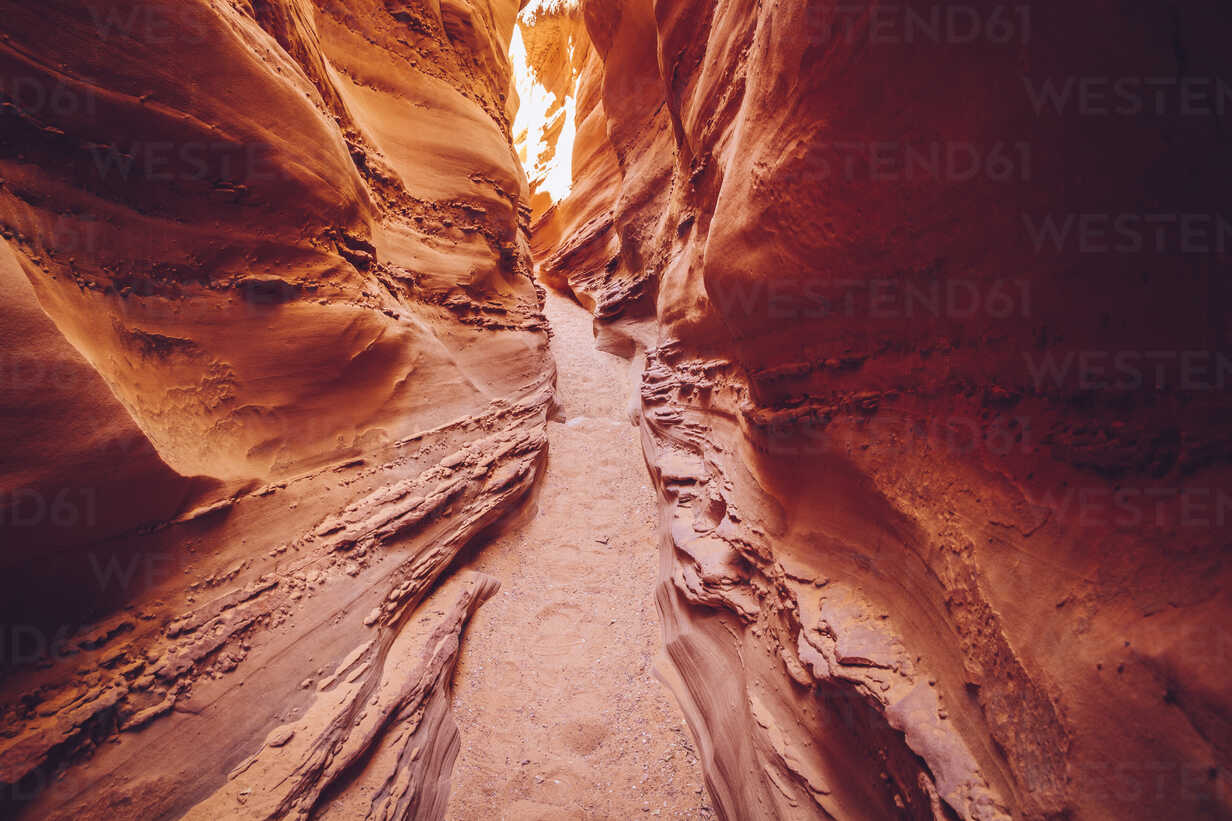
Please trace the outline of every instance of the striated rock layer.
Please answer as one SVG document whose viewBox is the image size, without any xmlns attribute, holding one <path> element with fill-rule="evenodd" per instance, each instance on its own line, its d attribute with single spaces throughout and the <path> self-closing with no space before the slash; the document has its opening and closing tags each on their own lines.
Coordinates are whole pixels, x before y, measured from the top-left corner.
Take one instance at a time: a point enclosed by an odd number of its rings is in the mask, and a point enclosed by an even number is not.
<svg viewBox="0 0 1232 821">
<path fill-rule="evenodd" d="M 0 2 L 0 220 L 4 350 L 0 484 L 4 680 L 0 684 L 0 793 L 5 813 L 41 818 L 278 817 L 336 812 L 385 817 L 441 817 L 458 740 L 449 712 L 448 686 L 466 619 L 495 589 L 486 577 L 444 578 L 457 552 L 524 498 L 542 462 L 554 377 L 538 290 L 530 278 L 525 180 L 512 146 L 509 46 L 518 6 L 513 0 L 410 2 L 307 0 L 67 0 L 49 3 Z"/>
<path fill-rule="evenodd" d="M 698 739 L 711 792 L 724 818 L 1218 818 L 1232 813 L 1232 695 L 1226 675 L 1229 613 L 1229 293 L 1227 192 L 1232 170 L 1222 113 L 1228 102 L 1230 20 L 1211 3 L 1062 5 L 711 0 L 587 0 L 561 12 L 586 26 L 576 43 L 574 191 L 536 220 L 533 242 L 540 277 L 593 310 L 599 342 L 613 350 L 648 343 L 640 416 L 645 451 L 660 497 L 665 538 L 659 596 L 670 662 L 662 667 Z"/>
</svg>

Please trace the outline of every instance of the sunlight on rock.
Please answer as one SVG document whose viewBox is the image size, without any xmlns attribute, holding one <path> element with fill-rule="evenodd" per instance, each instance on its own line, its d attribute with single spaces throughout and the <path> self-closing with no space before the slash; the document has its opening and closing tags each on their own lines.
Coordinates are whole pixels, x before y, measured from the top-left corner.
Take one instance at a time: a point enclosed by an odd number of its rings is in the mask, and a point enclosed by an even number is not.
<svg viewBox="0 0 1232 821">
<path fill-rule="evenodd" d="M 575 48 L 574 38 L 566 32 L 576 12 L 576 4 L 565 2 L 539 2 L 528 6 L 520 15 L 509 50 L 520 105 L 513 127 L 515 144 L 531 185 L 531 203 L 536 214 L 567 197 L 572 189 L 572 168 L 573 146 L 576 133 L 576 102 L 573 91 L 576 74 L 574 66 Z"/>
</svg>

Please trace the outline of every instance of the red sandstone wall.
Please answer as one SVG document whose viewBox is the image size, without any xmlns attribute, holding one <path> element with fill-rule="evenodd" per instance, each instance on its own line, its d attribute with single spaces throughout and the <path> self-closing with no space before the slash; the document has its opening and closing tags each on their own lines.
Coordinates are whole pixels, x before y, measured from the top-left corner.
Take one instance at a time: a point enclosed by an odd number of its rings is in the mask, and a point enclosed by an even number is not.
<svg viewBox="0 0 1232 821">
<path fill-rule="evenodd" d="M 337 811 L 428 817 L 442 815 L 458 736 L 449 714 L 448 685 L 466 619 L 496 588 L 494 580 L 444 572 L 467 542 L 520 501 L 540 465 L 554 372 L 527 246 L 524 178 L 509 136 L 511 75 L 506 55 L 518 4 L 467 0 L 403 4 L 293 0 L 71 2 L 0 2 L 0 275 L 10 288 L 0 319 L 6 346 L 0 396 L 5 417 L 0 468 L 0 670 L 0 806 L 32 817 L 284 816 L 313 810 L 325 795 Z M 23 382 L 23 362 L 36 363 L 54 384 Z M 431 593 L 425 617 L 409 618 Z"/>
<path fill-rule="evenodd" d="M 1227 570 L 1221 556 L 1228 537 L 1228 157 L 1218 109 L 1227 105 L 1226 18 L 1207 2 L 1164 9 L 1111 2 L 1072 8 L 1045 4 L 654 2 L 583 3 L 596 54 L 578 88 L 603 87 L 587 107 L 596 123 L 575 151 L 575 176 L 596 186 L 559 204 L 534 241 L 542 277 L 605 317 L 637 315 L 642 290 L 658 293 L 642 401 L 646 451 L 662 495 L 666 538 L 662 600 L 675 687 L 708 756 L 710 786 L 727 817 L 1214 817 L 1228 812 Z M 569 218 L 583 212 L 609 215 L 603 232 Z M 1072 94 L 1061 102 L 1040 97 L 1050 88 Z"/>
</svg>

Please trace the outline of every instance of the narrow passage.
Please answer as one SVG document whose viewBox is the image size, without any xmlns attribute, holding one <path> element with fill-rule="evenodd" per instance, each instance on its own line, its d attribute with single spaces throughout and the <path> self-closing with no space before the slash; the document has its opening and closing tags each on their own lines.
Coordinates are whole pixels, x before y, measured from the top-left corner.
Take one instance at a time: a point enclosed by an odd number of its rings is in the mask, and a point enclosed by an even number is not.
<svg viewBox="0 0 1232 821">
<path fill-rule="evenodd" d="M 693 742 L 673 700 L 651 671 L 662 641 L 653 596 L 660 561 L 654 495 L 643 463 L 637 429 L 630 424 L 629 407 L 637 389 L 635 364 L 594 349 L 590 314 L 566 298 L 549 292 L 546 312 L 554 331 L 552 347 L 559 372 L 559 398 L 567 421 L 549 423 L 549 460 L 538 495 L 521 520 L 479 551 L 471 566 L 501 579 L 503 589 L 477 613 L 465 637 L 456 678 L 454 710 L 463 740 L 453 776 L 448 816 L 452 821 L 565 821 L 654 817 L 695 819 L 712 817 Z"/>
</svg>

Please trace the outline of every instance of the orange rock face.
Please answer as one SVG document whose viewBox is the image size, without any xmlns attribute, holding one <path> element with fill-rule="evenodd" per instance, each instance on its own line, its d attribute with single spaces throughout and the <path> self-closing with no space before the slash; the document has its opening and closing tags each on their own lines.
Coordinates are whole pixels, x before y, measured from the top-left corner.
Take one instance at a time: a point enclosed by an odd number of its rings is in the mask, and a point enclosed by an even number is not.
<svg viewBox="0 0 1232 821">
<path fill-rule="evenodd" d="M 458 577 L 433 590 L 458 550 L 520 499 L 538 471 L 554 372 L 527 247 L 524 175 L 511 146 L 508 47 L 517 8 L 513 1 L 410 4 L 396 9 L 380 2 L 84 2 L 4 3 L 0 69 L 0 230 L 7 242 L 0 268 L 10 297 L 3 309 L 5 461 L 0 471 L 0 537 L 5 574 L 0 782 L 6 807 L 36 817 L 182 815 L 224 817 L 235 812 L 303 813 L 354 788 L 365 809 L 403 816 L 440 814 L 457 741 L 446 692 L 461 630 L 495 583 Z M 439 604 L 430 626 L 409 616 L 430 593 Z M 371 785 L 355 762 L 383 748 Z M 138 743 L 102 743 L 120 733 Z"/>
<path fill-rule="evenodd" d="M 394 440 L 427 422 L 445 421 L 509 387 L 466 375 L 468 338 L 510 338 L 484 347 L 484 358 L 525 360 L 519 332 L 533 332 L 534 291 L 526 280 L 516 208 L 524 183 L 505 134 L 508 69 L 502 53 L 514 10 L 448 8 L 435 18 L 384 14 L 352 4 L 259 3 L 252 13 L 217 13 L 200 4 L 147 4 L 129 12 L 82 3 L 52 12 L 15 8 L 9 26 L 14 38 L 45 50 L 38 60 L 13 48 L 6 57 L 15 93 L 47 100 L 46 109 L 10 108 L 5 169 L 7 231 L 50 316 L 107 381 L 169 464 L 181 473 L 239 481 L 279 474 L 372 437 Z M 408 130 L 399 119 L 408 103 L 426 113 Z M 430 402 L 413 384 L 435 384 Z M 101 47 L 81 50 L 73 36 Z"/>
<path fill-rule="evenodd" d="M 666 671 L 704 751 L 709 786 L 725 817 L 1200 818 L 1229 813 L 1227 572 L 1223 554 L 1229 536 L 1227 183 L 1231 169 L 1217 123 L 1227 89 L 1227 21 L 1201 2 L 1166 10 L 1064 9 L 1043 4 L 646 2 L 582 3 L 592 54 L 576 84 L 579 126 L 574 155 L 575 192 L 538 222 L 533 242 L 544 281 L 571 291 L 601 319 L 600 334 L 652 339 L 642 390 L 642 428 L 666 528 L 661 604 L 673 670 Z"/>
<path fill-rule="evenodd" d="M 22 818 L 445 818 L 460 744 L 487 745 L 458 765 L 471 792 L 453 810 L 549 818 L 687 812 L 730 819 L 1152 819 L 1232 816 L 1232 691 L 1227 682 L 1232 483 L 1228 108 L 1232 103 L 1232 21 L 1216 4 L 786 0 L 141 0 L 0 1 L 0 341 L 0 813 Z M 570 356 L 589 319 L 550 340 L 539 279 L 593 313 L 596 342 L 642 375 L 630 409 L 653 485 L 662 540 L 656 600 L 666 646 L 654 670 L 675 696 L 695 740 L 690 743 L 646 691 L 648 589 L 626 591 L 643 563 L 621 560 L 654 515 L 604 502 L 643 487 L 610 452 L 627 433 L 614 360 Z M 454 669 L 465 671 L 465 726 L 492 731 L 466 740 L 451 715 Z M 535 596 L 513 589 L 494 625 L 480 608 L 503 584 L 536 584 Z M 517 518 L 546 463 L 549 424 L 558 471 Z M 554 349 L 582 394 L 557 403 Z M 485 563 L 474 558 L 500 527 L 513 529 Z M 519 682 L 560 684 L 519 704 Z M 605 783 L 639 795 L 592 796 Z M 466 656 L 470 620 L 483 640 Z"/>
</svg>

